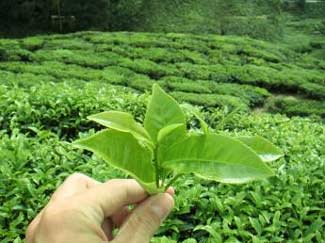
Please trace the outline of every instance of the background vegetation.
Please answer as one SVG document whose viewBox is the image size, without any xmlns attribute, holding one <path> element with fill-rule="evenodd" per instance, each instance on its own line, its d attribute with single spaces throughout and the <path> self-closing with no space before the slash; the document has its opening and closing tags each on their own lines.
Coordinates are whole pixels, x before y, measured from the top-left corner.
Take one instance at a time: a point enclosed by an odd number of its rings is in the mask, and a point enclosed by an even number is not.
<svg viewBox="0 0 325 243">
<path fill-rule="evenodd" d="M 325 9 L 325 3 L 321 2 L 314 4 L 309 4 L 304 0 L 291 1 L 277 0 L 266 1 L 262 0 L 230 0 L 226 1 L 218 0 L 168 0 L 164 1 L 156 0 L 96 0 L 92 1 L 80 0 L 2 0 L 0 4 L 0 35 L 22 36 L 34 33 L 67 32 L 82 30 L 129 31 L 162 32 L 173 32 L 202 33 L 247 35 L 256 38 L 271 40 L 280 38 L 283 34 L 286 17 L 286 13 L 290 13 L 315 17 L 324 17 Z"/>
<path fill-rule="evenodd" d="M 187 115 L 189 129 L 197 129 L 198 121 L 191 114 L 191 110 L 199 112 L 215 131 L 235 135 L 260 135 L 272 141 L 285 152 L 285 157 L 271 165 L 277 175 L 268 180 L 239 185 L 227 185 L 185 177 L 176 182 L 176 208 L 152 241 L 156 243 L 237 242 L 323 242 L 325 238 L 324 181 L 325 145 L 325 30 L 323 4 L 315 5 L 278 1 L 193 1 L 144 1 L 103 1 L 24 1 L 0 1 L 0 33 L 6 37 L 0 40 L 0 243 L 21 243 L 28 223 L 46 203 L 53 191 L 69 174 L 78 171 L 102 181 L 125 175 L 109 167 L 101 160 L 92 155 L 72 148 L 68 142 L 102 129 L 85 118 L 89 115 L 106 110 L 117 110 L 131 112 L 138 121 L 142 121 L 152 83 L 158 83 L 181 103 Z M 58 23 L 51 24 L 51 15 L 58 15 L 58 5 L 61 16 L 76 16 L 62 22 L 62 32 L 81 30 L 125 30 L 121 32 L 84 31 L 66 34 L 52 34 L 61 30 Z M 32 33 L 44 33 L 42 35 L 19 38 L 8 38 Z M 137 33 L 132 31 L 148 31 Z"/>
</svg>

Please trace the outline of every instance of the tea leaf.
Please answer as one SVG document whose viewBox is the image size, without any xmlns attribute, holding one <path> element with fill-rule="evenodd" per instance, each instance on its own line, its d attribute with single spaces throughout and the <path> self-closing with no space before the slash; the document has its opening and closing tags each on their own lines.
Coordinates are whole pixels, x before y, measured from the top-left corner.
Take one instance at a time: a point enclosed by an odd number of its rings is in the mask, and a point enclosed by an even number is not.
<svg viewBox="0 0 325 243">
<path fill-rule="evenodd" d="M 251 137 L 239 137 L 235 138 L 237 139 L 244 143 L 255 151 L 260 157 L 264 162 L 270 162 L 278 159 L 283 156 L 283 152 L 269 141 L 259 136 L 255 136 Z"/>
<path fill-rule="evenodd" d="M 150 193 L 155 192 L 155 187 L 154 183 L 155 179 L 155 171 L 151 162 L 153 157 L 153 153 L 151 149 L 140 143 L 130 132 L 126 132 L 109 129 L 105 129 L 85 139 L 79 140 L 73 143 L 77 147 L 91 151 L 113 166 L 129 174 L 139 181 L 140 184 Z"/>
<path fill-rule="evenodd" d="M 153 92 L 152 97 L 148 106 L 147 111 L 145 116 L 144 125 L 145 129 L 147 130 L 151 137 L 154 142 L 157 142 L 157 136 L 159 131 L 164 127 L 172 124 L 181 123 L 185 123 L 185 116 L 183 112 L 178 104 L 172 97 L 168 95 L 156 84 L 153 87 Z"/>
<path fill-rule="evenodd" d="M 195 117 L 199 120 L 201 129 L 203 133 L 208 134 L 209 132 L 209 127 L 207 123 L 197 114 L 195 114 Z"/>
<path fill-rule="evenodd" d="M 121 131 L 128 132 L 129 132 L 136 136 L 142 137 L 148 139 L 150 139 L 150 137 L 146 130 L 143 127 L 143 126 L 135 121 L 131 114 L 123 112 L 117 111 L 106 111 L 108 112 L 103 112 L 93 115 L 87 117 L 88 119 L 96 122 L 104 126 Z"/>
<path fill-rule="evenodd" d="M 158 146 L 157 153 L 158 163 L 160 164 L 161 159 L 164 155 L 166 153 L 166 149 L 167 149 L 174 144 L 179 142 L 187 137 L 185 124 L 177 123 L 179 124 L 173 124 L 165 127 L 160 130 L 158 134 Z"/>
<path fill-rule="evenodd" d="M 227 183 L 242 183 L 253 180 L 265 178 L 273 175 L 273 174 L 269 167 L 265 165 L 258 155 L 250 148 L 242 143 L 236 140 L 226 136 L 214 134 L 202 134 L 204 135 L 191 134 L 184 140 L 169 147 L 161 157 L 161 166 L 172 170 L 178 173 L 193 173 L 201 177 Z"/>
<path fill-rule="evenodd" d="M 161 129 L 158 134 L 158 142 L 159 146 L 170 145 L 177 142 L 179 140 L 186 137 L 186 129 L 185 124 L 179 123 L 178 123 L 176 124 L 169 125 Z"/>
</svg>

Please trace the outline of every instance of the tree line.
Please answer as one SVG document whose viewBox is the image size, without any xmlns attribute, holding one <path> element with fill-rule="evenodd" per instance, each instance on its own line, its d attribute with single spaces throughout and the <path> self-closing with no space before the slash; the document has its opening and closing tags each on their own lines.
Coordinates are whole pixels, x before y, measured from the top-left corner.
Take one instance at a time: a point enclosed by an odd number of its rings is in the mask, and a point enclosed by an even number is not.
<svg viewBox="0 0 325 243">
<path fill-rule="evenodd" d="M 15 32 L 21 30 L 41 30 L 45 31 L 53 29 L 56 31 L 58 26 L 61 24 L 67 27 L 72 24 L 74 29 L 79 30 L 93 28 L 97 28 L 109 30 L 121 28 L 121 29 L 126 28 L 127 19 L 129 20 L 137 15 L 144 1 L 140 0 L 95 0 L 91 1 L 85 0 L 0 0 L 0 31 Z"/>
<path fill-rule="evenodd" d="M 88 0 L 0 0 L 0 33 L 29 34 L 36 32 L 67 32 L 81 30 L 93 30 L 116 31 L 120 30 L 129 31 L 173 31 L 170 22 L 180 23 L 179 28 L 180 30 L 188 28 L 188 32 L 205 29 L 208 32 L 223 32 L 217 30 L 223 20 L 229 16 L 248 16 L 267 13 L 276 17 L 281 11 L 281 7 L 285 1 L 281 0 L 271 0 L 269 1 L 261 0 L 171 0 Z M 301 0 L 297 0 L 302 7 L 304 5 Z"/>
</svg>

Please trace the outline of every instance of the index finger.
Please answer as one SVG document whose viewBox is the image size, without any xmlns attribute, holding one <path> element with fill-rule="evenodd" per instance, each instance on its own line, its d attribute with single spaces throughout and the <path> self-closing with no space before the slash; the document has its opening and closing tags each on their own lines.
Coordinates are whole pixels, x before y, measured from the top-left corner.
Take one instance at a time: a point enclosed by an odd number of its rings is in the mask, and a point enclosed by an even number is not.
<svg viewBox="0 0 325 243">
<path fill-rule="evenodd" d="M 80 193 L 97 185 L 101 183 L 83 174 L 79 173 L 74 173 L 65 179 L 65 180 L 53 194 L 50 199 L 53 201 L 60 199 L 64 199 L 74 195 Z"/>
<path fill-rule="evenodd" d="M 96 186 L 88 190 L 80 196 L 81 201 L 99 210 L 103 217 L 108 217 L 112 215 L 122 207 L 140 202 L 147 198 L 148 196 L 144 189 L 143 189 L 139 183 L 132 179 L 114 179 L 104 183 Z"/>
</svg>

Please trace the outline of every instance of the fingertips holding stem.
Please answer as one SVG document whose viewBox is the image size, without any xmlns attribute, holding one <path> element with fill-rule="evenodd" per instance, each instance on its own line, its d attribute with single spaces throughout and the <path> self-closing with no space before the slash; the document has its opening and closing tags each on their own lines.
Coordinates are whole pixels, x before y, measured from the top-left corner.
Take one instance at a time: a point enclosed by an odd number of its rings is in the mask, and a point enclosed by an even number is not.
<svg viewBox="0 0 325 243">
<path fill-rule="evenodd" d="M 141 203 L 132 213 L 123 225 L 120 230 L 116 238 L 116 242 L 125 242 L 140 243 L 149 242 L 150 239 L 159 227 L 161 223 L 168 215 L 171 211 L 174 205 L 174 200 L 172 196 L 168 193 L 160 193 L 156 195 L 149 198 Z"/>
<path fill-rule="evenodd" d="M 166 193 L 170 194 L 172 197 L 175 195 L 175 189 L 172 187 L 168 187 L 166 191 Z"/>
<path fill-rule="evenodd" d="M 154 214 L 160 219 L 160 223 L 161 222 L 168 216 L 174 205 L 174 200 L 170 194 L 168 193 L 160 193 L 162 194 L 158 194 L 151 200 L 149 205 Z"/>
</svg>

